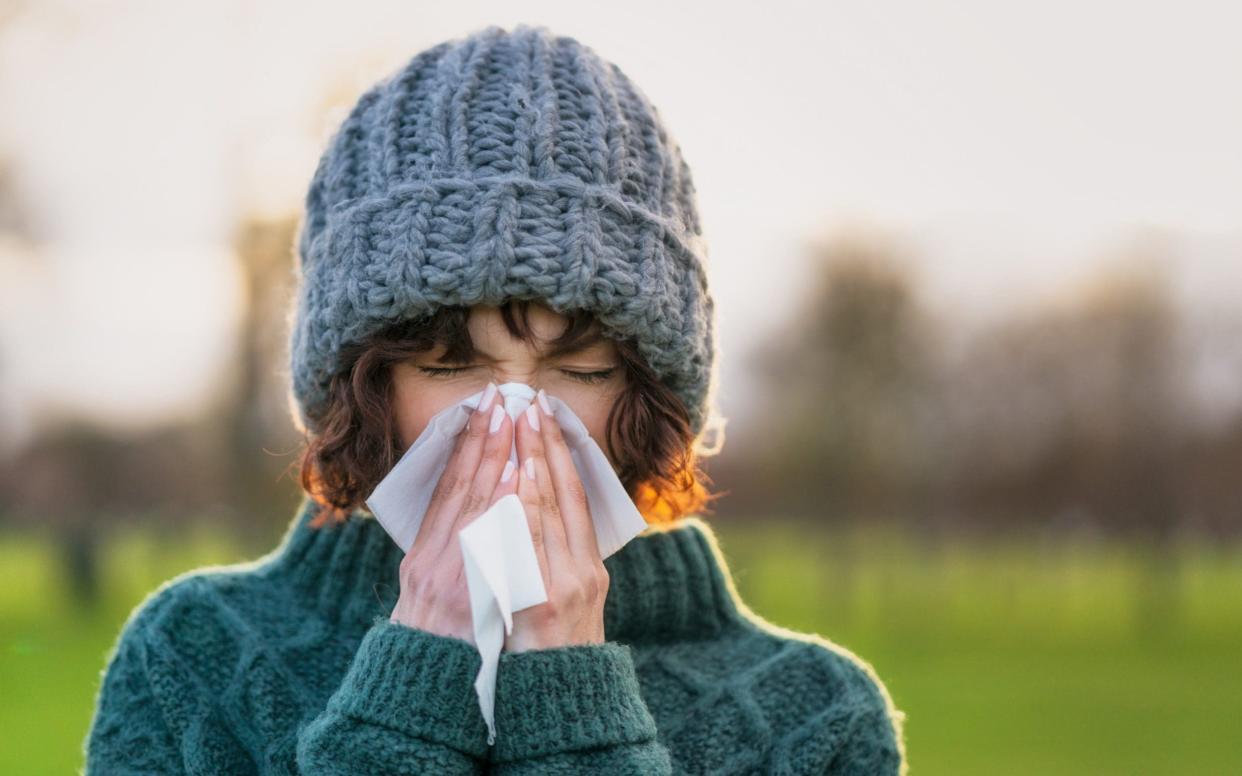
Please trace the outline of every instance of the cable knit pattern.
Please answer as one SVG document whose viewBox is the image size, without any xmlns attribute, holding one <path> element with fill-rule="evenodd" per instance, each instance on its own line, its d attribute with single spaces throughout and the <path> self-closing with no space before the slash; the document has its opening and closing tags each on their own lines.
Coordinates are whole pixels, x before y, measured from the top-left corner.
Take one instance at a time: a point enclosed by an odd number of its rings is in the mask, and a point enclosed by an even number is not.
<svg viewBox="0 0 1242 776">
<path fill-rule="evenodd" d="M 133 611 L 108 658 L 85 745 L 86 774 L 632 774 L 905 774 L 902 713 L 866 661 L 821 637 L 788 631 L 764 622 L 739 599 L 713 529 L 697 516 L 645 532 L 604 561 L 612 579 L 604 611 L 606 643 L 501 654 L 496 695 L 497 739 L 491 747 L 472 685 L 481 659 L 471 643 L 390 622 L 402 553 L 370 513 L 359 509 L 344 524 L 310 528 L 317 505 L 305 498 L 278 548 L 252 563 L 195 570 L 164 583 Z"/>
<path fill-rule="evenodd" d="M 365 92 L 330 139 L 310 183 L 298 242 L 299 290 L 290 341 L 292 388 L 301 427 L 314 430 L 342 349 L 393 322 L 428 315 L 443 305 L 498 305 L 510 298 L 536 298 L 556 311 L 591 310 L 610 337 L 634 337 L 649 367 L 684 401 L 696 435 L 706 424 L 714 356 L 714 306 L 705 269 L 707 257 L 690 170 L 654 105 L 620 69 L 571 37 L 554 35 L 546 28 L 521 25 L 510 31 L 496 25 L 425 50 Z"/>
</svg>

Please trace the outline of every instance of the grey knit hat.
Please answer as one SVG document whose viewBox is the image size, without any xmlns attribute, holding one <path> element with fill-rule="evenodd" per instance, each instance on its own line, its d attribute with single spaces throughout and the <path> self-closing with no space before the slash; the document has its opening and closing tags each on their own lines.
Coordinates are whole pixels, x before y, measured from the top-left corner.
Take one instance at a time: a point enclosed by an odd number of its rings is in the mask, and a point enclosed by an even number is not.
<svg viewBox="0 0 1242 776">
<path fill-rule="evenodd" d="M 591 48 L 539 26 L 518 25 L 511 32 L 495 25 L 427 49 L 364 93 L 329 141 L 311 180 L 297 243 L 299 289 L 289 321 L 292 392 L 301 429 L 317 429 L 342 349 L 397 321 L 426 315 L 445 305 L 499 305 L 507 298 L 535 298 L 562 315 L 581 308 L 592 312 L 608 337 L 634 337 L 648 365 L 685 403 L 695 435 L 706 425 L 714 380 L 714 313 L 705 270 L 706 254 L 690 171 L 654 106 L 617 66 L 600 58 Z"/>
</svg>

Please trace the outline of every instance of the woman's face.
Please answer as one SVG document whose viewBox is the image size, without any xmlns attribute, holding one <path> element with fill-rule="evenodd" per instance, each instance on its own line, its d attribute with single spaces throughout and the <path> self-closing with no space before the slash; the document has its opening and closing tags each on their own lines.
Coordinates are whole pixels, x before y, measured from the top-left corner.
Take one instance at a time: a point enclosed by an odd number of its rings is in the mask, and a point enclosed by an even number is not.
<svg viewBox="0 0 1242 776">
<path fill-rule="evenodd" d="M 568 326 L 569 319 L 538 303 L 530 304 L 528 319 L 538 341 L 534 347 L 509 334 L 498 307 L 479 305 L 471 308 L 467 326 L 476 352 L 473 364 L 447 365 L 435 361 L 446 349 L 441 345 L 392 366 L 396 421 L 403 446 L 408 448 L 424 430 L 432 416 L 463 399 L 486 388 L 487 383 L 521 382 L 566 402 L 607 455 L 607 447 L 603 442 L 608 414 L 624 386 L 624 372 L 615 344 L 604 336 L 575 353 L 548 357 L 548 345 Z"/>
</svg>

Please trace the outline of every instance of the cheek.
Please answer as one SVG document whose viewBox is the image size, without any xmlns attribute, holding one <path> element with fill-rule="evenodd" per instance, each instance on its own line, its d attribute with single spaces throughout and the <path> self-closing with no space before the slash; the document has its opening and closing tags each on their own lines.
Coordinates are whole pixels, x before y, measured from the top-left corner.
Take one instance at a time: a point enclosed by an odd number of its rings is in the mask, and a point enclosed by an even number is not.
<svg viewBox="0 0 1242 776">
<path fill-rule="evenodd" d="M 605 443 L 608 417 L 620 393 L 620 389 L 613 388 L 603 392 L 596 388 L 585 387 L 581 388 L 563 388 L 555 395 L 567 404 L 574 413 L 583 423 L 594 440 L 611 460 Z"/>
<path fill-rule="evenodd" d="M 393 392 L 393 412 L 398 434 L 404 448 L 408 448 L 426 428 L 432 417 L 473 392 L 460 386 L 437 385 L 433 382 L 426 381 L 397 379 L 394 383 Z"/>
</svg>

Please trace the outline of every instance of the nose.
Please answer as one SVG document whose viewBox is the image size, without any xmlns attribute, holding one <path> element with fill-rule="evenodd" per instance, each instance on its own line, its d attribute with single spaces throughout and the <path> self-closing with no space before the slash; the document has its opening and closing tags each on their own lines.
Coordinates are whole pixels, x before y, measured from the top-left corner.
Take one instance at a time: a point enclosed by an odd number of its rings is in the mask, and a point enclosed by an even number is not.
<svg viewBox="0 0 1242 776">
<path fill-rule="evenodd" d="M 537 379 L 531 374 L 513 370 L 494 370 L 492 374 L 491 379 L 499 386 L 509 382 L 525 384 L 537 392 L 540 388 Z"/>
</svg>

